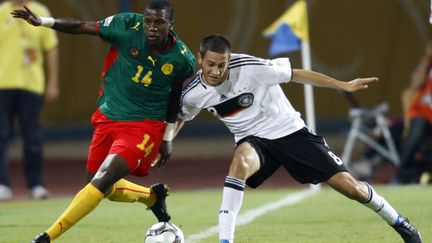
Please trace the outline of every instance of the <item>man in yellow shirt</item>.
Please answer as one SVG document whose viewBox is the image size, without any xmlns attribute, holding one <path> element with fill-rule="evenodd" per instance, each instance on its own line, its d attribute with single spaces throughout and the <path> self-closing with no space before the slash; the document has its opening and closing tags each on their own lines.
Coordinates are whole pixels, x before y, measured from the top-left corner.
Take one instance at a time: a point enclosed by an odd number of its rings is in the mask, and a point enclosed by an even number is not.
<svg viewBox="0 0 432 243">
<path fill-rule="evenodd" d="M 13 9 L 21 8 L 24 3 L 42 16 L 50 16 L 49 10 L 37 1 L 11 0 L 0 3 L 0 111 L 0 201 L 12 199 L 12 194 L 8 172 L 8 146 L 13 136 L 13 130 L 14 120 L 17 119 L 23 139 L 23 152 L 24 170 L 31 198 L 38 199 L 46 198 L 49 194 L 42 182 L 42 141 L 41 116 L 42 107 L 44 102 L 48 103 L 57 99 L 59 94 L 58 85 L 58 42 L 56 34 L 51 28 L 37 28 L 27 24 L 24 20 L 16 20 L 12 18 L 11 13 Z"/>
</svg>

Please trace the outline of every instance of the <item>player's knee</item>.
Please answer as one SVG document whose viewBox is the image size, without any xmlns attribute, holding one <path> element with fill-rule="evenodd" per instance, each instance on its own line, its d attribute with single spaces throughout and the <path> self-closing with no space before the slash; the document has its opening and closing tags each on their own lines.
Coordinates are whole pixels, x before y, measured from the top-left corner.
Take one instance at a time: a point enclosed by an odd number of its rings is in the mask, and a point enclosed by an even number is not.
<svg viewBox="0 0 432 243">
<path fill-rule="evenodd" d="M 112 187 L 113 183 L 113 180 L 110 175 L 106 170 L 100 169 L 98 171 L 91 180 L 90 183 L 94 186 L 100 191 L 106 195 L 107 195 Z"/>
<path fill-rule="evenodd" d="M 109 193 L 110 189 L 111 189 L 115 182 L 129 174 L 130 170 L 127 163 L 120 156 L 113 154 L 115 155 L 109 155 L 102 164 L 96 173 L 91 180 L 91 183 L 102 192 L 105 194 Z"/>
<path fill-rule="evenodd" d="M 230 168 L 230 170 L 229 175 L 235 177 L 239 179 L 245 180 L 251 175 L 252 167 L 248 160 L 247 160 L 245 156 L 241 155 L 235 155 L 233 158 Z"/>
</svg>

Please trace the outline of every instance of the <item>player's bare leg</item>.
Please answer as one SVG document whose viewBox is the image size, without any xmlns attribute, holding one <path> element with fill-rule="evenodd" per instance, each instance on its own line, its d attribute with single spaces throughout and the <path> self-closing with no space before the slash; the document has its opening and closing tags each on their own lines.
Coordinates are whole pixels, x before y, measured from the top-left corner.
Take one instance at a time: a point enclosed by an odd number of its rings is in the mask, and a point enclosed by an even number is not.
<svg viewBox="0 0 432 243">
<path fill-rule="evenodd" d="M 223 192 L 222 201 L 219 213 L 219 238 L 221 243 L 232 243 L 234 239 L 234 235 L 236 219 L 242 205 L 242 203 L 246 179 L 258 170 L 260 166 L 259 158 L 254 148 L 249 143 L 245 142 L 238 146 L 234 152 L 233 158 L 229 170 L 228 176 L 226 177 Z"/>
<path fill-rule="evenodd" d="M 399 214 L 383 197 L 376 193 L 372 186 L 365 182 L 361 182 L 352 177 L 352 175 L 347 172 L 340 172 L 329 179 L 326 183 L 334 189 L 351 199 L 355 200 L 363 204 L 377 213 L 402 236 L 405 242 L 414 243 L 421 243 L 421 238 L 420 233 L 410 224 L 408 220 Z"/>
<path fill-rule="evenodd" d="M 108 156 L 104 161 L 92 179 L 75 197 L 69 206 L 50 228 L 44 233 L 36 237 L 32 242 L 49 242 L 57 238 L 65 232 L 99 205 L 100 202 L 109 191 L 115 182 L 129 174 L 130 170 L 126 162 L 119 156 L 114 154 Z M 41 241 L 48 236 L 49 241 Z"/>
<path fill-rule="evenodd" d="M 95 175 L 91 180 L 90 183 L 96 187 L 100 191 L 105 195 L 109 193 L 113 185 L 119 180 L 127 176 L 130 172 L 129 166 L 128 166 L 126 161 L 120 156 L 116 154 L 111 154 L 107 156 L 107 157 L 100 167 Z"/>
<path fill-rule="evenodd" d="M 124 179 L 123 178 L 124 176 L 116 180 L 112 185 L 112 181 L 108 180 L 104 180 L 100 181 L 97 177 L 89 173 L 88 178 L 89 180 L 91 177 L 91 183 L 101 190 L 104 190 L 104 193 L 110 201 L 121 202 L 140 202 L 146 205 L 154 214 L 157 218 L 159 222 L 167 222 L 170 220 L 170 216 L 167 211 L 165 200 L 168 195 L 168 188 L 166 185 L 158 183 L 153 185 L 150 187 L 144 187 Z M 128 165 L 125 160 L 116 154 L 117 160 L 124 161 L 118 165 L 109 165 L 113 167 L 121 166 L 123 168 L 117 168 L 124 171 L 122 173 L 128 171 L 126 175 L 130 173 L 129 168 L 124 168 L 123 165 Z M 116 178 L 108 175 L 108 178 Z M 113 154 L 108 156 L 114 156 Z"/>
<path fill-rule="evenodd" d="M 117 182 L 130 173 L 130 170 L 125 160 L 118 155 L 112 154 L 105 159 L 95 176 L 89 175 L 90 183 L 77 194 L 71 204 L 52 226 L 44 233 L 35 238 L 33 242 L 45 242 L 40 240 L 48 238 L 49 240 L 53 240 L 57 238 L 98 206 L 100 202 L 105 196 L 110 194 L 111 189 Z M 156 200 L 154 195 L 151 204 L 155 204 Z M 151 195 L 149 188 L 147 195 Z"/>
</svg>

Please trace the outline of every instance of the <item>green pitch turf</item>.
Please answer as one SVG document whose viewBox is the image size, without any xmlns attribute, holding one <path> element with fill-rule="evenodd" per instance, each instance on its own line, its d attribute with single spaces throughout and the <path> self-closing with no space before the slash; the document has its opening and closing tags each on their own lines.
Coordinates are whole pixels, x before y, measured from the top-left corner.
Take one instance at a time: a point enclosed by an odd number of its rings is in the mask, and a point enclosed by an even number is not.
<svg viewBox="0 0 432 243">
<path fill-rule="evenodd" d="M 291 243 L 362 243 L 366 242 L 389 243 L 402 242 L 398 235 L 377 215 L 365 207 L 344 197 L 330 189 L 324 188 L 319 192 L 294 205 L 285 206 L 277 210 L 269 212 L 250 223 L 236 228 L 236 243 Z M 139 204 L 116 203 L 104 200 L 98 208 L 58 239 L 55 243 L 100 243 L 111 242 L 126 243 L 143 242 L 145 232 L 156 221 L 152 213 Z M 0 243 L 28 242 L 37 234 L 45 230 L 69 204 L 71 198 L 64 199 L 52 199 L 44 201 L 17 201 L 6 203 L 0 203 Z M 214 190 L 172 191 L 168 201 L 168 206 L 173 218 L 172 222 L 181 227 L 186 237 L 203 231 L 217 224 L 217 213 L 220 205 L 221 189 Z M 421 232 L 425 243 L 432 242 L 432 187 L 411 186 L 401 187 L 392 187 L 382 186 L 375 189 L 383 196 L 401 213 L 409 217 L 413 223 Z M 240 214 L 273 201 L 277 200 L 300 190 L 287 189 L 269 190 L 270 189 L 246 190 L 244 204 Z M 218 242 L 217 233 L 198 242 Z"/>
</svg>

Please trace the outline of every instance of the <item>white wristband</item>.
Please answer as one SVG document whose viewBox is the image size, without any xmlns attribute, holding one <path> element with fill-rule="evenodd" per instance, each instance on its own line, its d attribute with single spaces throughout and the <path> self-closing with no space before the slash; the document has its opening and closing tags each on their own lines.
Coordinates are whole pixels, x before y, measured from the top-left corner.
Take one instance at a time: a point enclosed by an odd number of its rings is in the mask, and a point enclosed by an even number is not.
<svg viewBox="0 0 432 243">
<path fill-rule="evenodd" d="M 176 124 L 174 123 L 168 123 L 166 127 L 163 139 L 165 141 L 172 141 L 174 139 L 174 135 Z"/>
<path fill-rule="evenodd" d="M 41 26 L 48 27 L 50 28 L 54 26 L 55 22 L 55 19 L 51 17 L 40 17 L 41 19 Z"/>
</svg>

